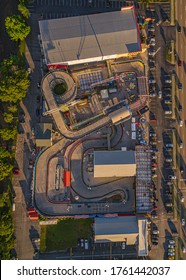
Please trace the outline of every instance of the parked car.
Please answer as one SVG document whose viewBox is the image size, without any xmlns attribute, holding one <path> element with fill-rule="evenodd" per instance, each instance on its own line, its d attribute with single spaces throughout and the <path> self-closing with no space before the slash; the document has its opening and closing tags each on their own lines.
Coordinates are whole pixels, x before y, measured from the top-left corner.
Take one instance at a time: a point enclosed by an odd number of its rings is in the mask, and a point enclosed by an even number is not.
<svg viewBox="0 0 186 280">
<path fill-rule="evenodd" d="M 172 82 L 172 80 L 171 79 L 167 79 L 166 78 L 165 83 L 171 84 Z"/>
<path fill-rule="evenodd" d="M 178 85 L 178 89 L 181 90 L 182 90 L 182 83 L 179 83 Z"/>
<path fill-rule="evenodd" d="M 37 97 L 37 103 L 40 103 L 41 98 L 39 94 Z"/>
<path fill-rule="evenodd" d="M 184 172 L 184 168 L 182 167 L 180 167 L 180 173 L 183 174 Z"/>
<path fill-rule="evenodd" d="M 159 91 L 158 94 L 158 98 L 161 99 L 162 97 L 162 91 Z"/>
<path fill-rule="evenodd" d="M 165 147 L 169 147 L 173 148 L 173 143 L 165 143 Z"/>
<path fill-rule="evenodd" d="M 84 239 L 82 239 L 80 240 L 81 246 L 82 247 L 84 247 Z"/>
<path fill-rule="evenodd" d="M 85 245 L 85 250 L 88 250 L 88 240 L 86 238 L 84 243 Z"/>
<path fill-rule="evenodd" d="M 156 82 L 157 81 L 153 79 L 149 79 L 149 84 L 155 84 Z"/>
<path fill-rule="evenodd" d="M 180 34 L 181 31 L 181 27 L 178 23 L 177 29 Z"/>
<path fill-rule="evenodd" d="M 172 181 L 168 181 L 167 184 L 168 186 L 172 186 L 173 184 L 173 182 Z"/>
<path fill-rule="evenodd" d="M 36 135 L 35 134 L 35 130 L 34 127 L 32 127 L 31 132 L 32 136 Z"/>
<path fill-rule="evenodd" d="M 169 239 L 168 243 L 169 241 L 169 244 L 175 244 L 175 240 L 173 239 Z"/>
<path fill-rule="evenodd" d="M 183 121 L 181 120 L 179 120 L 179 126 L 182 127 L 183 125 Z"/>
<path fill-rule="evenodd" d="M 157 235 L 159 234 L 159 230 L 158 229 L 154 229 L 153 231 L 152 229 L 152 234 Z"/>
<path fill-rule="evenodd" d="M 156 64 L 154 63 L 149 63 L 149 68 L 152 70 L 156 68 Z M 155 53 L 154 52 L 154 54 L 155 54 Z"/>
<path fill-rule="evenodd" d="M 181 225 L 184 226 L 185 226 L 185 219 L 183 217 L 181 220 Z"/>
<path fill-rule="evenodd" d="M 158 143 L 155 141 L 150 141 L 150 145 L 156 145 Z"/>
<path fill-rule="evenodd" d="M 172 114 L 172 110 L 165 110 L 164 112 L 166 115 L 171 114 Z"/>
<path fill-rule="evenodd" d="M 164 149 L 168 152 L 172 151 L 174 149 L 171 147 L 167 147 Z"/>
<path fill-rule="evenodd" d="M 181 67 L 182 66 L 182 62 L 179 58 L 178 62 L 178 66 Z"/>
<path fill-rule="evenodd" d="M 164 103 L 167 104 L 171 104 L 172 102 L 171 98 L 170 97 L 166 97 L 164 100 Z"/>
<path fill-rule="evenodd" d="M 122 249 L 123 251 L 126 247 L 126 242 L 122 242 Z"/>
<path fill-rule="evenodd" d="M 158 152 L 158 149 L 154 148 L 152 150 L 153 154 L 154 153 Z"/>
<path fill-rule="evenodd" d="M 152 137 L 156 137 L 158 135 L 154 132 L 151 132 L 151 130 L 149 136 Z"/>
<path fill-rule="evenodd" d="M 168 179 L 172 180 L 176 180 L 177 179 L 176 175 L 170 175 L 169 174 Z"/>
<path fill-rule="evenodd" d="M 155 28 L 152 26 L 151 25 L 148 29 L 148 31 L 153 32 L 155 32 Z"/>
<path fill-rule="evenodd" d="M 175 252 L 168 252 L 168 256 L 175 256 Z"/>
<path fill-rule="evenodd" d="M 151 213 L 151 217 L 154 219 L 158 218 L 157 213 L 154 209 Z"/>
<path fill-rule="evenodd" d="M 166 157 L 165 160 L 165 162 L 172 162 L 173 161 L 172 157 Z"/>
<path fill-rule="evenodd" d="M 147 106 L 143 107 L 143 108 L 139 110 L 139 112 L 141 115 L 147 112 L 148 110 L 149 112 L 149 108 L 150 107 Z"/>
<path fill-rule="evenodd" d="M 40 109 L 38 107 L 36 110 L 36 116 L 40 116 Z"/>
<path fill-rule="evenodd" d="M 13 170 L 13 174 L 15 175 L 19 175 L 20 173 L 20 169 L 18 167 L 14 167 Z"/>
<path fill-rule="evenodd" d="M 180 104 L 178 108 L 179 111 L 182 112 L 182 105 Z"/>
<path fill-rule="evenodd" d="M 180 149 L 184 148 L 183 147 L 183 143 L 184 142 L 180 141 L 179 146 Z"/>
<path fill-rule="evenodd" d="M 184 196 L 181 192 L 180 194 L 180 199 L 183 204 L 184 201 Z"/>
<path fill-rule="evenodd" d="M 156 95 L 157 94 L 153 91 L 149 92 L 149 94 L 150 97 L 155 97 Z"/>
</svg>

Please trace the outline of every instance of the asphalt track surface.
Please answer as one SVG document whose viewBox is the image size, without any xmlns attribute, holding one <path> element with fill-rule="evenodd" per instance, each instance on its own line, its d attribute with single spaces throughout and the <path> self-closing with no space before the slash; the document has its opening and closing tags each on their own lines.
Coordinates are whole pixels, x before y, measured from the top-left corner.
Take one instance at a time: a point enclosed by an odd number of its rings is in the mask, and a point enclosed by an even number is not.
<svg viewBox="0 0 186 280">
<path fill-rule="evenodd" d="M 46 149 L 38 156 L 34 170 L 34 201 L 36 207 L 41 214 L 52 216 L 71 215 L 89 213 L 89 210 L 84 207 L 79 208 L 77 203 L 70 204 L 70 200 L 65 204 L 62 202 L 56 202 L 49 200 L 47 195 L 48 181 L 48 168 L 50 159 L 60 154 L 64 154 L 64 169 L 69 171 L 75 176 L 71 182 L 71 189 L 74 194 L 79 196 L 84 202 L 88 200 L 94 201 L 96 203 L 100 205 L 93 208 L 95 211 L 103 213 L 116 213 L 130 211 L 126 203 L 112 203 L 109 208 L 105 208 L 106 203 L 102 203 L 98 201 L 118 193 L 122 195 L 126 202 L 127 194 L 123 187 L 124 177 L 109 183 L 98 186 L 94 186 L 94 194 L 88 189 L 82 177 L 81 162 L 82 159 L 79 158 L 79 164 L 75 166 L 71 160 L 78 149 L 77 148 L 84 143 L 92 142 L 91 146 L 97 148 L 101 146 L 103 139 L 90 139 L 90 134 L 106 126 L 111 125 L 111 121 L 110 117 L 106 116 L 96 122 L 89 125 L 77 131 L 72 131 L 67 128 L 53 93 L 53 89 L 57 80 L 65 80 L 68 88 L 67 92 L 62 99 L 64 103 L 68 102 L 69 103 L 73 101 L 78 93 L 74 81 L 70 75 L 64 71 L 54 70 L 47 74 L 42 80 L 41 87 L 48 106 L 54 120 L 63 138 L 52 146 Z M 134 112 L 146 104 L 146 97 L 140 95 L 140 99 L 131 105 L 132 112 Z M 143 86 L 139 88 L 142 88 L 142 95 L 146 89 L 146 80 L 142 81 Z M 117 188 L 113 189 L 113 182 L 117 182 Z M 69 148 L 71 152 L 66 157 L 65 153 Z M 138 77 L 140 78 L 145 79 L 145 77 Z M 89 148 L 88 144 L 85 148 Z"/>
</svg>

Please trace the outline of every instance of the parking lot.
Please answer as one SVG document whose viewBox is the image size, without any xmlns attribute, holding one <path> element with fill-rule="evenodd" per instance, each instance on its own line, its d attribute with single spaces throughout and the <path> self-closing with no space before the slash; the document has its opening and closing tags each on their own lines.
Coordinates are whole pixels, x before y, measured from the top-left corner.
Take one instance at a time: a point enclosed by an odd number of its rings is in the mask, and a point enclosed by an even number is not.
<svg viewBox="0 0 186 280">
<path fill-rule="evenodd" d="M 66 17 L 77 16 L 86 14 L 90 14 L 102 12 L 115 11 L 120 10 L 121 7 L 129 5 L 130 6 L 132 1 L 127 1 L 121 0 L 117 1 L 113 0 L 114 1 L 102 0 L 92 0 L 92 1 L 91 5 L 88 0 L 35 0 L 34 2 L 29 4 L 28 8 L 31 13 L 37 13 L 39 19 L 50 19 Z"/>
</svg>

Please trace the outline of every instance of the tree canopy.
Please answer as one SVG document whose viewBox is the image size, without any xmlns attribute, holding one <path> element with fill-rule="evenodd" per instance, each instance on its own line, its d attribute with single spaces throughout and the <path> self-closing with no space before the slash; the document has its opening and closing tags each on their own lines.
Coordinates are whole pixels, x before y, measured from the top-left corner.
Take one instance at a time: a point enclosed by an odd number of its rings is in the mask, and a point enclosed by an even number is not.
<svg viewBox="0 0 186 280">
<path fill-rule="evenodd" d="M 17 134 L 17 130 L 16 128 L 6 127 L 7 128 L 0 129 L 0 134 L 1 138 L 5 141 L 7 141 L 11 139 L 15 139 Z"/>
<path fill-rule="evenodd" d="M 5 19 L 5 27 L 8 34 L 11 40 L 16 41 L 21 41 L 25 39 L 28 35 L 30 32 L 30 26 L 27 25 L 25 21 L 21 15 L 12 15 L 14 16 L 10 16 Z"/>
<path fill-rule="evenodd" d="M 11 157 L 10 153 L 6 150 L 4 148 L 0 147 L 0 181 L 4 180 L 4 178 L 5 178 L 9 175 L 13 168 L 12 164 L 10 163 L 11 159 Z"/>
<path fill-rule="evenodd" d="M 27 89 L 28 88 L 30 84 L 29 75 L 28 71 L 19 65 L 18 66 L 19 61 L 14 57 L 12 55 L 9 59 L 5 59 L 1 65 L 0 68 L 0 73 L 1 77 L 0 82 L 0 100 L 4 102 L 9 102 L 16 103 L 20 101 L 25 97 Z"/>
<path fill-rule="evenodd" d="M 24 5 L 26 4 L 21 3 L 18 5 L 18 9 L 22 15 L 26 18 L 29 18 L 30 17 L 30 13 L 26 6 Z"/>
</svg>

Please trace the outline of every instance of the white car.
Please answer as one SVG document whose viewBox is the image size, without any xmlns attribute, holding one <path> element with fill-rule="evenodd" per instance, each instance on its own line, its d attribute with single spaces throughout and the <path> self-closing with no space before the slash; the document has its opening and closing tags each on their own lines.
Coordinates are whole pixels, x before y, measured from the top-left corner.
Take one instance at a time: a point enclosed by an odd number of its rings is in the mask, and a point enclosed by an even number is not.
<svg viewBox="0 0 186 280">
<path fill-rule="evenodd" d="M 122 249 L 123 251 L 126 247 L 126 242 L 122 242 Z"/>
<path fill-rule="evenodd" d="M 159 91 L 158 94 L 158 98 L 161 99 L 162 97 L 162 91 Z"/>
<path fill-rule="evenodd" d="M 181 120 L 179 120 L 179 126 L 182 127 L 183 125 L 183 121 Z"/>
<path fill-rule="evenodd" d="M 182 226 L 185 226 L 185 220 L 184 217 L 181 221 Z"/>
<path fill-rule="evenodd" d="M 89 240 L 85 239 L 85 250 L 88 250 L 88 241 Z"/>
<path fill-rule="evenodd" d="M 169 174 L 168 179 L 175 180 L 177 179 L 176 176 L 177 175 L 170 175 Z"/>
<path fill-rule="evenodd" d="M 184 253 L 186 253 L 186 248 L 184 246 L 182 249 L 183 254 Z"/>
<path fill-rule="evenodd" d="M 150 79 L 149 82 L 149 84 L 155 84 L 156 82 L 156 80 L 152 79 Z"/>
<path fill-rule="evenodd" d="M 184 198 L 183 194 L 180 194 L 180 199 L 182 203 L 184 202 Z"/>
<path fill-rule="evenodd" d="M 168 249 L 174 249 L 175 247 L 175 245 L 173 244 L 168 244 Z"/>
<path fill-rule="evenodd" d="M 152 234 L 157 235 L 159 234 L 159 230 L 154 230 L 153 229 Z"/>
<path fill-rule="evenodd" d="M 169 244 L 173 244 L 171 245 L 175 244 L 175 240 L 174 239 L 170 239 L 169 242 Z"/>
<path fill-rule="evenodd" d="M 183 148 L 183 144 L 182 140 L 179 144 L 179 148 L 182 149 Z"/>
<path fill-rule="evenodd" d="M 155 46 L 156 44 L 155 38 L 151 38 L 149 43 L 151 46 Z"/>
<path fill-rule="evenodd" d="M 172 80 L 171 79 L 167 79 L 166 78 L 165 83 L 170 83 L 168 84 L 172 83 Z"/>
<path fill-rule="evenodd" d="M 168 252 L 168 256 L 175 256 L 175 252 Z"/>
</svg>

